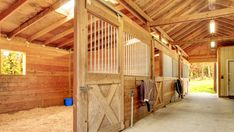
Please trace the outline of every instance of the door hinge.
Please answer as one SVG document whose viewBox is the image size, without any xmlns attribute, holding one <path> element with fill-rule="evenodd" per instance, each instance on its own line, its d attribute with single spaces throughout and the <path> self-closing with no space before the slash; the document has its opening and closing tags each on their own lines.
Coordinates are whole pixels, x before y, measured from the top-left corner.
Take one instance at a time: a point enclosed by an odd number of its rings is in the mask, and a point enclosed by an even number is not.
<svg viewBox="0 0 234 132">
<path fill-rule="evenodd" d="M 82 86 L 80 87 L 80 91 L 85 92 L 87 92 L 89 90 L 93 89 L 93 88 L 87 85 L 86 86 Z"/>
</svg>

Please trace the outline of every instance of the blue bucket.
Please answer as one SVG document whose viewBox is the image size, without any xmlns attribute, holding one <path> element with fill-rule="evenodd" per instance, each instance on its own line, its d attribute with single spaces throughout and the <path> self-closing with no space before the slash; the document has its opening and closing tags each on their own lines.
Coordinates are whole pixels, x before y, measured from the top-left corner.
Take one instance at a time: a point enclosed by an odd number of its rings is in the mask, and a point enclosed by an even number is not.
<svg viewBox="0 0 234 132">
<path fill-rule="evenodd" d="M 72 106 L 73 104 L 73 99 L 71 98 L 64 98 L 64 105 L 67 106 Z"/>
</svg>

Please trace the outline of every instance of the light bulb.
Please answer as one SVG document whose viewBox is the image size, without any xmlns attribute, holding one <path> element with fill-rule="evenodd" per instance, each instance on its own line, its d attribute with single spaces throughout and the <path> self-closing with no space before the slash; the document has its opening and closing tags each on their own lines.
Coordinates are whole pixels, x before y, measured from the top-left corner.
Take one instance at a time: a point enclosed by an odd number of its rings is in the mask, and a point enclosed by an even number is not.
<svg viewBox="0 0 234 132">
<path fill-rule="evenodd" d="M 211 20 L 210 23 L 210 32 L 211 34 L 215 33 L 216 28 L 216 24 L 214 20 Z"/>
</svg>

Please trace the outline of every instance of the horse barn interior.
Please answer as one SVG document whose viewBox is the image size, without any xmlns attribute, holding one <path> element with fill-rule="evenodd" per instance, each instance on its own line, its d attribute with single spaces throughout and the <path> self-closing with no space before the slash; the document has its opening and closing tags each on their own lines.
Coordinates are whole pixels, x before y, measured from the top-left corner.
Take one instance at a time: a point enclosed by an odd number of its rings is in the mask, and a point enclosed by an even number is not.
<svg viewBox="0 0 234 132">
<path fill-rule="evenodd" d="M 0 131 L 7 132 L 72 132 L 92 132 L 121 131 L 132 132 L 153 131 L 167 132 L 176 131 L 180 132 L 187 131 L 207 131 L 232 132 L 234 128 L 232 122 L 234 118 L 234 101 L 230 98 L 234 96 L 234 48 L 234 0 L 228 0 L 0 0 L 0 114 Z M 189 93 L 190 81 L 190 64 L 199 62 L 214 62 L 214 86 L 217 91 L 217 95 L 194 95 Z M 73 106 L 64 106 L 67 100 L 73 101 Z"/>
</svg>

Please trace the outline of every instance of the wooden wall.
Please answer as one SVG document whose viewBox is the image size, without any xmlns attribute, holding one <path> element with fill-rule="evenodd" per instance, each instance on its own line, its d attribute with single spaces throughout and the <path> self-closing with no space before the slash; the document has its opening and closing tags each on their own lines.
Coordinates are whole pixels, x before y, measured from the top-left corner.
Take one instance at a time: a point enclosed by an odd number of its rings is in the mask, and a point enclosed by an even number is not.
<svg viewBox="0 0 234 132">
<path fill-rule="evenodd" d="M 219 73 L 218 77 L 219 85 L 219 96 L 228 96 L 227 79 L 228 79 L 227 72 L 227 60 L 230 59 L 234 59 L 234 46 L 231 46 L 227 47 L 222 47 L 218 49 L 218 61 Z M 223 76 L 223 79 L 221 79 L 221 76 Z"/>
<path fill-rule="evenodd" d="M 210 44 L 195 44 L 197 45 L 193 44 L 198 47 L 193 48 L 195 47 L 191 46 L 193 47 L 189 50 L 185 50 L 187 49 L 184 50 L 188 53 L 189 57 L 189 62 L 193 63 L 206 62 L 215 62 L 217 61 L 216 50 L 217 49 L 212 49 L 210 48 Z"/>
<path fill-rule="evenodd" d="M 174 96 L 175 92 L 175 82 L 177 78 L 164 78 L 163 81 L 163 104 L 166 105 L 170 103 L 173 96 Z"/>
<path fill-rule="evenodd" d="M 142 106 L 140 101 L 139 98 L 139 89 L 137 89 L 137 86 L 139 86 L 141 82 L 141 80 L 148 79 L 151 77 L 143 77 L 129 76 L 125 76 L 124 79 L 124 113 L 125 123 L 125 127 L 127 127 L 130 125 L 131 113 L 131 91 L 135 92 L 134 93 L 134 122 L 135 122 L 150 114 L 147 110 L 147 108 L 146 106 Z M 172 102 L 171 101 L 171 100 L 175 93 L 175 86 L 174 86 L 176 78 L 178 77 L 162 77 L 162 69 L 167 67 L 162 67 L 162 62 L 163 64 L 162 58 L 163 52 L 159 52 L 161 53 L 159 57 L 154 57 L 154 70 L 153 70 L 155 77 L 156 75 L 155 80 L 163 82 L 162 83 L 162 98 L 163 102 L 162 105 L 158 105 L 155 109 L 156 110 Z M 177 58 L 168 52 L 165 52 L 168 54 L 178 61 L 178 58 Z"/>
<path fill-rule="evenodd" d="M 125 127 L 129 127 L 130 126 L 131 112 L 131 91 L 135 92 L 134 93 L 134 122 L 135 122 L 141 119 L 149 114 L 147 111 L 147 107 L 146 106 L 142 106 L 139 99 L 139 89 L 136 87 L 139 86 L 141 84 L 141 80 L 148 79 L 145 77 L 135 77 L 125 76 L 124 83 L 124 113 Z"/>
<path fill-rule="evenodd" d="M 39 45 L 25 43 L 25 41 L 21 40 L 11 40 L 9 41 L 4 38 L 0 38 L 0 49 L 4 49 L 25 52 L 26 54 L 26 75 L 15 76 L 11 75 L 0 75 L 0 113 L 13 112 L 32 108 L 37 107 L 44 107 L 58 105 L 63 105 L 63 98 L 71 96 L 72 83 L 69 76 L 70 53 L 67 51 L 47 47 L 43 47 Z"/>
</svg>

